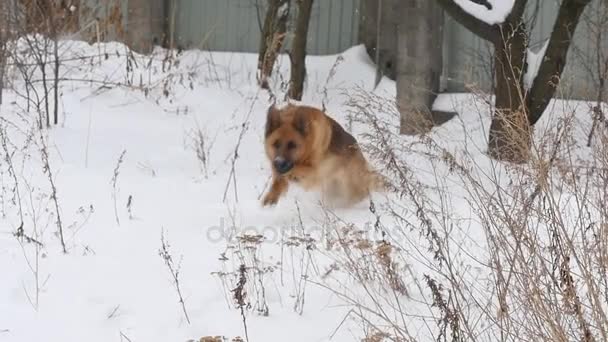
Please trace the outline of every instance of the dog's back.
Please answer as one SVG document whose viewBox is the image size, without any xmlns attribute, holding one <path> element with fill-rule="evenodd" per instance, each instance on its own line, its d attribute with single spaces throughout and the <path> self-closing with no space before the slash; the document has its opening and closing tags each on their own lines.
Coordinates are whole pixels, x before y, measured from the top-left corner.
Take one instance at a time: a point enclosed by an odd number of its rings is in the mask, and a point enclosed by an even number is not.
<svg viewBox="0 0 608 342">
<path fill-rule="evenodd" d="M 347 207 L 359 202 L 368 196 L 371 191 L 384 191 L 384 181 L 375 171 L 371 170 L 364 156 L 356 139 L 348 132 L 335 120 L 324 113 L 324 116 L 328 123 L 331 129 L 331 136 L 329 145 L 327 151 L 327 156 L 319 166 L 318 172 L 319 178 L 323 180 L 321 185 L 323 198 L 332 206 Z"/>
</svg>

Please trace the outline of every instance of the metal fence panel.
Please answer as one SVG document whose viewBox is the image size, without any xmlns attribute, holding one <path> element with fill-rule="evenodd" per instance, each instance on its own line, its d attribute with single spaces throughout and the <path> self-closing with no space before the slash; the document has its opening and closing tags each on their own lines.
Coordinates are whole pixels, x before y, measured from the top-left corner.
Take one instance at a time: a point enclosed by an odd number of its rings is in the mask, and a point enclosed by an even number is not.
<svg viewBox="0 0 608 342">
<path fill-rule="evenodd" d="M 175 0 L 177 7 L 175 30 L 175 36 L 178 46 L 185 48 L 196 48 L 220 51 L 249 52 L 257 52 L 266 8 L 266 0 Z M 310 21 L 308 39 L 308 50 L 311 55 L 322 55 L 338 53 L 356 44 L 357 35 L 356 30 L 358 23 L 358 8 L 359 0 L 322 0 L 314 2 Z M 292 4 L 292 15 L 295 15 L 296 6 Z M 285 44 L 289 45 L 289 36 Z"/>
<path fill-rule="evenodd" d="M 266 0 L 175 0 L 177 5 L 175 36 L 178 46 L 185 48 L 196 48 L 220 51 L 249 52 L 257 52 L 266 6 Z M 444 35 L 444 83 L 449 91 L 491 90 L 492 82 L 492 59 L 493 49 L 491 44 L 477 37 L 446 15 Z M 352 46 L 358 44 L 359 8 L 360 0 L 316 0 L 313 4 L 308 37 L 308 52 L 312 55 L 323 55 L 339 53 Z M 585 26 L 583 22 L 576 31 L 575 44 L 569 55 L 569 61 L 562 79 L 562 91 L 569 91 L 580 97 L 582 93 L 592 91 L 594 82 L 586 65 L 591 63 L 582 56 L 592 53 L 595 45 L 590 40 Z M 528 2 L 527 23 L 532 32 L 530 44 L 532 50 L 536 52 L 541 49 L 551 33 L 560 3 L 560 0 L 532 0 Z M 595 0 L 586 11 L 587 15 L 597 10 L 601 0 Z M 284 46 L 289 47 L 291 37 L 288 36 Z M 291 14 L 295 16 L 296 6 L 292 4 Z"/>
</svg>

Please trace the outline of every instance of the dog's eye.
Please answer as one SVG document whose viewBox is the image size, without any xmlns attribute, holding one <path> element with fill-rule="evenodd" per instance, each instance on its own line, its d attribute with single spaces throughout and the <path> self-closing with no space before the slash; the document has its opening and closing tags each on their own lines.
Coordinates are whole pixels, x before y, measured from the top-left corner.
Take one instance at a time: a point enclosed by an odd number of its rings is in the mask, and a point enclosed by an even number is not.
<svg viewBox="0 0 608 342">
<path fill-rule="evenodd" d="M 279 149 L 281 145 L 280 141 L 276 141 L 273 143 L 273 147 L 276 149 Z"/>
<path fill-rule="evenodd" d="M 296 146 L 296 145 L 293 141 L 289 141 L 287 145 L 287 148 L 290 149 L 290 150 L 295 148 Z"/>
</svg>

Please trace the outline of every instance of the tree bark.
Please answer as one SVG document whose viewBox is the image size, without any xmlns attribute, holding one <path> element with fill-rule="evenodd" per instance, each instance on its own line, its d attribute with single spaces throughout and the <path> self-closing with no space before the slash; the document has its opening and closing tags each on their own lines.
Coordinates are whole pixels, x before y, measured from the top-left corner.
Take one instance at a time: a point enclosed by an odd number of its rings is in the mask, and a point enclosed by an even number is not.
<svg viewBox="0 0 608 342">
<path fill-rule="evenodd" d="M 19 0 L 24 12 L 25 20 L 25 28 L 27 33 L 42 33 L 44 34 L 47 28 L 46 21 L 47 17 L 51 12 L 51 4 L 49 0 Z"/>
<path fill-rule="evenodd" d="M 127 24 L 126 37 L 127 44 L 131 49 L 140 53 L 146 54 L 151 52 L 155 45 L 161 45 L 163 36 L 162 29 L 162 18 L 164 17 L 161 0 L 129 0 L 127 8 Z"/>
<path fill-rule="evenodd" d="M 3 102 L 4 78 L 5 70 L 7 54 L 6 45 L 9 39 L 10 31 L 11 28 L 10 23 L 10 16 L 12 12 L 12 4 L 7 1 L 0 1 L 0 107 Z"/>
<path fill-rule="evenodd" d="M 312 8 L 313 0 L 298 0 L 298 14 L 296 22 L 295 34 L 292 45 L 292 50 L 290 55 L 291 65 L 291 69 L 290 86 L 288 94 L 290 98 L 300 101 L 302 99 L 304 82 L 306 75 L 306 67 L 305 63 L 307 39 L 308 35 L 308 30 Z"/>
<path fill-rule="evenodd" d="M 273 31 L 273 25 L 275 21 L 275 17 L 277 10 L 279 6 L 280 0 L 267 0 L 267 8 L 264 20 L 264 22 L 261 34 L 259 47 L 258 52 L 258 70 L 261 71 L 265 56 L 267 48 L 267 43 L 271 38 Z"/>
<path fill-rule="evenodd" d="M 402 21 L 402 16 L 398 9 L 400 0 L 360 0 L 358 38 L 359 42 L 364 44 L 367 53 L 370 58 L 375 64 L 381 75 L 387 77 L 392 80 L 396 80 L 397 52 L 397 44 L 398 38 L 397 27 Z"/>
<path fill-rule="evenodd" d="M 501 38 L 494 44 L 495 56 L 494 68 L 496 85 L 495 94 L 495 112 L 492 118 L 489 134 L 488 153 L 495 159 L 517 162 L 525 161 L 530 150 L 531 136 L 530 126 L 527 119 L 527 109 L 525 105 L 525 93 L 523 79 L 526 63 L 528 38 L 525 28 L 522 17 L 515 18 L 514 22 L 502 26 Z"/>
<path fill-rule="evenodd" d="M 287 20 L 289 16 L 289 10 L 290 0 L 270 0 L 268 9 L 265 20 L 264 31 L 261 39 L 265 41 L 260 43 L 260 48 L 258 60 L 259 75 L 258 80 L 261 87 L 265 89 L 269 89 L 268 78 L 271 76 L 273 68 L 284 41 L 286 33 L 287 24 Z"/>
<path fill-rule="evenodd" d="M 443 18 L 441 9 L 435 2 L 426 0 L 402 0 L 398 8 L 399 14 L 407 14 L 408 20 L 402 20 L 398 27 L 397 88 L 397 104 L 401 115 L 400 134 L 415 134 L 427 131 L 433 126 L 432 105 L 439 91 L 440 81 L 442 70 L 442 28 Z"/>
<path fill-rule="evenodd" d="M 5 69 L 6 47 L 6 41 L 8 40 L 9 24 L 9 4 L 5 2 L 1 2 L 0 5 L 0 108 L 3 102 L 4 77 Z"/>
<path fill-rule="evenodd" d="M 53 123 L 58 125 L 59 97 L 59 70 L 60 66 L 58 46 L 59 33 L 60 31 L 59 26 L 60 24 L 58 16 L 52 14 L 47 16 L 47 22 L 49 35 L 52 40 L 53 48 L 53 63 L 54 67 L 53 72 L 53 101 L 54 99 L 53 108 Z M 47 116 L 50 116 L 50 113 L 47 113 Z M 47 118 L 47 125 L 49 120 Z"/>
</svg>

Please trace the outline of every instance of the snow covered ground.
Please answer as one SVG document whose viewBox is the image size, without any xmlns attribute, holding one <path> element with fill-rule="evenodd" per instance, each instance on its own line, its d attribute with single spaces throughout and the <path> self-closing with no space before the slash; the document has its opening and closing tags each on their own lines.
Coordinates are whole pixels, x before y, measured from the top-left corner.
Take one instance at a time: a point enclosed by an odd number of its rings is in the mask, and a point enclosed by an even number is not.
<svg viewBox="0 0 608 342">
<path fill-rule="evenodd" d="M 358 341 L 368 332 L 352 312 L 362 310 L 352 300 L 363 292 L 347 277 L 330 275 L 340 257 L 323 238 L 332 227 L 353 223 L 360 229 L 368 228 L 371 241 L 379 237 L 372 232 L 376 217 L 365 202 L 356 208 L 329 213 L 318 205 L 317 197 L 294 188 L 276 208 L 261 208 L 260 199 L 269 179 L 269 166 L 263 154 L 263 127 L 270 96 L 256 87 L 255 70 L 257 55 L 187 51 L 175 58 L 179 62 L 163 72 L 163 50 L 151 57 L 137 56 L 131 69 L 126 68 L 125 46 L 113 43 L 94 46 L 77 42 L 63 42 L 63 57 L 83 57 L 66 63 L 62 73 L 67 80 L 61 82 L 60 124 L 42 133 L 45 149 L 35 125 L 33 110 L 26 114 L 25 90 L 16 73 L 12 74 L 14 90 L 6 90 L 1 115 L 6 144 L 3 151 L 0 241 L 0 341 L 144 341 L 148 342 L 185 341 L 218 335 L 245 338 L 245 327 L 250 341 Z M 373 90 L 375 69 L 359 45 L 338 56 L 308 57 L 305 103 L 320 107 L 325 104 L 328 112 L 363 141 L 368 128 L 352 120 L 349 104 L 355 88 L 386 99 L 389 104 L 395 96 L 394 82 L 385 79 Z M 450 241 L 457 247 L 452 257 L 463 260 L 464 277 L 483 283 L 491 280 L 485 268 L 485 237 L 455 177 L 449 178 L 449 167 L 426 160 L 421 153 L 407 158 L 414 176 L 427 186 L 446 186 L 451 208 L 465 224 L 455 227 Z M 481 171 L 495 164 L 484 155 L 490 116 L 482 101 L 469 94 L 444 94 L 437 100 L 436 109 L 458 111 L 459 118 L 433 130 L 431 137 L 456 155 L 466 150 Z M 392 299 L 407 307 L 411 336 L 422 342 L 433 338 L 429 322 L 436 320 L 429 308 L 432 300 L 417 289 L 413 279 L 434 271 L 426 261 L 428 241 L 417 231 L 396 228 L 390 234 L 404 234 L 405 257 L 410 278 L 403 281 L 408 293 Z M 68 253 L 63 254 L 59 242 L 52 191 L 40 151 L 47 149 Z M 248 266 L 245 320 L 236 305 L 231 291 L 238 284 L 240 264 Z M 179 288 L 185 304 L 182 308 L 171 272 L 160 254 L 162 235 L 175 266 L 179 268 Z M 554 102 L 556 112 L 589 111 L 587 102 Z M 281 84 L 287 77 L 288 59 L 280 59 L 280 71 L 273 76 L 276 92 L 282 99 Z M 43 246 L 13 236 L 23 220 L 23 233 L 38 240 Z M 377 197 L 377 208 L 399 198 L 391 194 Z M 416 144 L 418 137 L 401 137 L 403 144 Z M 386 227 L 397 227 L 397 222 L 383 217 Z M 415 210 L 404 208 L 405 215 L 415 216 Z M 551 127 L 549 117 L 538 126 Z M 378 116 L 390 119 L 389 113 L 377 112 Z M 258 242 L 257 233 L 266 239 Z"/>
</svg>

